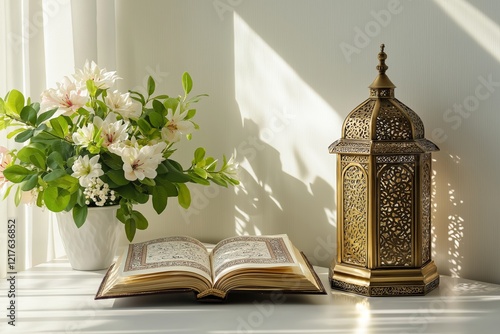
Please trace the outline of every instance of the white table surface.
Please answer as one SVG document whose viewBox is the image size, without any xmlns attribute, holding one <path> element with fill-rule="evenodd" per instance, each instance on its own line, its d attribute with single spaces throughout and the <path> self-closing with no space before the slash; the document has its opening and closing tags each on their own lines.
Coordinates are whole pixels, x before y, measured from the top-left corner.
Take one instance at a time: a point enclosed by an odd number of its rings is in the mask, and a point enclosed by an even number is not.
<svg viewBox="0 0 500 334">
<path fill-rule="evenodd" d="M 241 333 L 277 334 L 288 333 L 498 333 L 500 329 L 500 285 L 442 276 L 440 286 L 426 296 L 410 297 L 365 297 L 329 289 L 327 268 L 315 267 L 327 290 L 328 295 L 285 295 L 279 296 L 249 295 L 234 295 L 225 303 L 203 303 L 196 301 L 193 294 L 169 294 L 94 301 L 94 296 L 105 271 L 88 272 L 72 270 L 66 259 L 59 259 L 16 274 L 16 327 L 8 325 L 7 308 L 11 299 L 7 298 L 8 282 L 4 278 L 0 283 L 0 306 L 1 312 L 0 333 L 211 333 L 218 334 Z"/>
</svg>

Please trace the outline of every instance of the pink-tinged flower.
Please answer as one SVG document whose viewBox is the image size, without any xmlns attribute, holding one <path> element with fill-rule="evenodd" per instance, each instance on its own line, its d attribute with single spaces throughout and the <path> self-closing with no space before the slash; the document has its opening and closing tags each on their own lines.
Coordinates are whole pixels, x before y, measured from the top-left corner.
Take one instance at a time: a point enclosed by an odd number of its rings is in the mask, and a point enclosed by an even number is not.
<svg viewBox="0 0 500 334">
<path fill-rule="evenodd" d="M 57 89 L 51 88 L 43 92 L 41 98 L 41 107 L 42 111 L 58 108 L 66 115 L 70 115 L 87 103 L 89 99 L 87 91 L 80 89 L 76 86 L 75 82 L 71 81 L 68 77 L 64 77 L 62 82 L 57 83 Z"/>
<path fill-rule="evenodd" d="M 72 167 L 73 172 L 71 176 L 75 177 L 79 180 L 79 184 L 83 187 L 88 187 L 91 183 L 92 179 L 98 177 L 102 176 L 104 173 L 101 167 L 101 163 L 98 163 L 100 157 L 101 156 L 97 155 L 89 159 L 88 155 L 83 156 L 79 156 L 77 160 L 74 163 Z"/>
<path fill-rule="evenodd" d="M 86 82 L 89 80 L 93 80 L 96 88 L 101 89 L 108 89 L 114 84 L 116 80 L 121 78 L 116 75 L 116 71 L 107 72 L 105 68 L 101 69 L 93 60 L 90 64 L 88 60 L 87 60 L 84 65 L 83 69 L 78 69 L 73 76 L 78 83 L 83 87 L 86 87 Z"/>
<path fill-rule="evenodd" d="M 97 128 L 101 130 L 101 136 L 103 139 L 103 146 L 108 147 L 113 144 L 117 144 L 128 139 L 128 135 L 127 130 L 129 125 L 128 121 L 121 120 L 117 120 L 116 114 L 111 112 L 107 116 L 105 120 L 103 120 L 99 117 L 94 117 L 94 124 Z"/>
<path fill-rule="evenodd" d="M 22 191 L 21 196 L 21 202 L 22 204 L 31 205 L 36 205 L 38 195 L 39 191 L 36 187 L 29 191 Z"/>
<path fill-rule="evenodd" d="M 11 162 L 12 158 L 8 149 L 2 146 L 0 146 L 0 189 L 9 181 L 4 178 L 3 172 Z"/>
<path fill-rule="evenodd" d="M 186 135 L 192 133 L 195 129 L 194 124 L 190 121 L 184 119 L 187 115 L 187 111 L 180 113 L 180 111 L 175 112 L 170 109 L 167 118 L 168 120 L 166 126 L 162 130 L 162 137 L 166 140 L 171 143 L 176 142 L 180 140 L 182 135 Z"/>
<path fill-rule="evenodd" d="M 141 180 L 147 177 L 150 178 L 155 178 L 157 174 L 156 170 L 159 164 L 164 160 L 163 151 L 166 147 L 166 142 L 161 142 L 152 146 L 146 146 L 139 148 L 136 146 L 130 146 L 121 148 L 121 157 L 124 164 L 123 167 L 125 178 L 130 181 Z"/>
<path fill-rule="evenodd" d="M 105 103 L 110 109 L 110 110 L 119 114 L 126 119 L 137 119 L 141 116 L 142 108 L 140 104 L 136 101 L 130 98 L 130 93 L 121 94 L 116 90 L 113 92 L 108 92 L 105 98 Z"/>
</svg>

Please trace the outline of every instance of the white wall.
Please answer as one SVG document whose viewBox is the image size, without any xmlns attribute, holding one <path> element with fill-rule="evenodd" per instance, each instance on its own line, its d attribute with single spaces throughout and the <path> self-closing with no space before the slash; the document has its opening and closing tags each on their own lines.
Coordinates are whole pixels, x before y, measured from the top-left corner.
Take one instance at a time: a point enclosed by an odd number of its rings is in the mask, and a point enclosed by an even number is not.
<svg viewBox="0 0 500 334">
<path fill-rule="evenodd" d="M 434 155 L 435 193 L 433 200 L 434 254 L 440 273 L 500 283 L 499 207 L 500 186 L 497 174 L 500 159 L 498 153 L 500 114 L 500 2 L 483 0 L 389 1 L 210 0 L 147 1 L 117 0 L 116 45 L 117 69 L 123 78 L 122 87 L 135 87 L 153 73 L 160 89 L 176 94 L 181 92 L 180 79 L 183 71 L 189 71 L 195 82 L 194 93 L 207 93 L 211 96 L 199 104 L 198 122 L 201 128 L 192 141 L 184 144 L 176 157 L 187 164 L 191 159 L 190 151 L 201 144 L 217 156 L 237 150 L 243 186 L 235 191 L 216 188 L 191 187 L 194 196 L 192 208 L 186 212 L 172 201 L 166 212 L 158 218 L 148 204 L 143 208 L 152 222 L 149 230 L 139 233 L 136 241 L 169 234 L 189 234 L 207 241 L 216 241 L 228 236 L 245 233 L 287 233 L 314 263 L 327 266 L 335 254 L 336 218 L 336 157 L 328 154 L 327 146 L 339 137 L 341 124 L 348 112 L 368 97 L 368 86 L 376 76 L 377 55 L 381 42 L 386 44 L 388 75 L 397 87 L 396 96 L 416 111 L 425 122 L 427 137 L 439 145 L 442 150 Z"/>
</svg>

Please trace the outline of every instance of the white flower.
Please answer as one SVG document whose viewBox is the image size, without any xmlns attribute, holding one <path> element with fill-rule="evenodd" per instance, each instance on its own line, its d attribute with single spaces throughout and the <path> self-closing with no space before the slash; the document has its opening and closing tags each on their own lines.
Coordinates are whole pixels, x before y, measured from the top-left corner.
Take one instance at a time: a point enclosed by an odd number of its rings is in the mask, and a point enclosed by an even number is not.
<svg viewBox="0 0 500 334">
<path fill-rule="evenodd" d="M 94 124 L 90 123 L 83 127 L 78 129 L 77 132 L 73 133 L 72 137 L 75 144 L 79 145 L 83 147 L 88 147 L 89 144 L 92 143 L 94 134 Z"/>
<path fill-rule="evenodd" d="M 7 182 L 3 174 L 3 172 L 6 168 L 11 162 L 12 158 L 7 148 L 0 146 L 0 190 Z"/>
<path fill-rule="evenodd" d="M 104 173 L 101 168 L 101 164 L 98 162 L 100 157 L 101 156 L 97 155 L 89 159 L 89 155 L 83 156 L 85 157 L 79 156 L 78 158 L 74 163 L 72 167 L 73 172 L 71 176 L 78 178 L 79 184 L 83 187 L 88 187 L 91 183 L 92 178 L 95 178 L 103 175 Z"/>
<path fill-rule="evenodd" d="M 159 164 L 164 160 L 162 151 L 166 148 L 166 143 L 162 142 L 151 146 L 145 146 L 139 149 L 137 146 L 131 146 L 120 148 L 121 156 L 124 163 L 123 167 L 125 178 L 130 181 L 134 181 L 137 179 L 142 180 L 146 177 L 151 178 L 155 178 L 157 174 L 156 170 Z"/>
<path fill-rule="evenodd" d="M 70 115 L 87 103 L 89 99 L 87 91 L 78 88 L 75 82 L 71 81 L 68 77 L 64 77 L 62 82 L 58 83 L 56 89 L 51 88 L 43 92 L 41 98 L 41 109 L 44 111 L 55 108 L 59 108 L 65 115 Z"/>
<path fill-rule="evenodd" d="M 116 80 L 121 78 L 117 76 L 115 71 L 107 72 L 105 68 L 101 69 L 99 67 L 95 62 L 89 63 L 88 59 L 84 65 L 83 69 L 77 70 L 73 76 L 79 83 L 82 87 L 86 87 L 86 82 L 89 80 L 93 80 L 96 88 L 101 89 L 108 89 L 114 84 Z"/>
<path fill-rule="evenodd" d="M 103 146 L 107 147 L 113 144 L 119 143 L 128 139 L 127 129 L 129 125 L 129 121 L 117 120 L 115 113 L 109 113 L 105 120 L 103 120 L 99 117 L 94 117 L 94 125 L 99 129 L 101 129 L 101 136 L 103 139 Z"/>
<path fill-rule="evenodd" d="M 137 119 L 141 116 L 142 108 L 140 104 L 136 101 L 130 98 L 130 93 L 121 94 L 116 90 L 113 92 L 108 92 L 105 98 L 105 102 L 112 112 L 113 111 L 119 114 L 126 119 Z"/>
<path fill-rule="evenodd" d="M 179 141 L 181 139 L 181 135 L 186 135 L 192 133 L 195 129 L 194 125 L 191 121 L 183 119 L 187 116 L 187 110 L 180 114 L 179 107 L 176 113 L 170 109 L 169 110 L 167 117 L 168 120 L 166 126 L 162 130 L 162 137 L 166 140 L 171 143 Z"/>
<path fill-rule="evenodd" d="M 225 167 L 224 169 L 224 173 L 231 177 L 236 178 L 238 173 L 239 165 L 235 160 L 236 153 L 234 154 L 233 154 L 227 162 Z"/>
<path fill-rule="evenodd" d="M 102 206 L 106 205 L 106 203 L 110 204 L 114 204 L 116 197 L 115 191 L 110 189 L 108 184 L 103 182 L 100 178 L 96 177 L 91 179 L 89 185 L 85 188 L 84 193 L 87 205 L 91 205 L 91 200 L 97 206 Z"/>
</svg>

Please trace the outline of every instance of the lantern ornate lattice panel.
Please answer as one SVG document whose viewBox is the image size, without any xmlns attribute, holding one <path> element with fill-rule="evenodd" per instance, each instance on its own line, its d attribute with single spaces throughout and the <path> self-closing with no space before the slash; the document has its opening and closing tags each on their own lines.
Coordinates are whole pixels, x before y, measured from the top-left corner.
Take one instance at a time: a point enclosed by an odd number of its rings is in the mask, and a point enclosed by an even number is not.
<svg viewBox="0 0 500 334">
<path fill-rule="evenodd" d="M 436 145 L 425 139 L 423 123 L 417 114 L 393 96 L 395 87 L 385 73 L 388 68 L 385 63 L 387 56 L 382 45 L 379 55 L 378 76 L 370 86 L 370 97 L 351 112 L 344 121 L 341 138 L 328 147 L 330 152 L 337 154 L 337 187 L 338 191 L 337 258 L 333 261 L 329 276 L 333 288 L 370 296 L 423 295 L 439 285 L 439 277 L 436 266 L 431 258 L 431 152 L 439 150 Z"/>
</svg>

